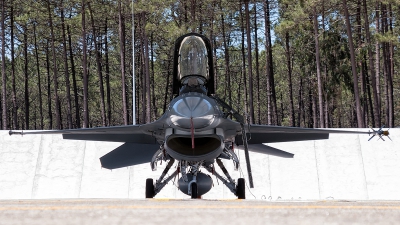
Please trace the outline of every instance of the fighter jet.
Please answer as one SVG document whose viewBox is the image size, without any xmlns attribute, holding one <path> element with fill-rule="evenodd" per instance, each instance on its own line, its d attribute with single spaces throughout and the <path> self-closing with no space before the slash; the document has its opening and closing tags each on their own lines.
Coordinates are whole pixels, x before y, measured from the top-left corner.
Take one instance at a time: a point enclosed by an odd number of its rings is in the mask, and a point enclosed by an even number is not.
<svg viewBox="0 0 400 225">
<path fill-rule="evenodd" d="M 164 161 L 168 164 L 157 180 L 147 179 L 145 197 L 153 198 L 174 178 L 180 175 L 178 182 L 180 191 L 188 195 L 192 198 L 197 198 L 208 192 L 212 187 L 212 176 L 221 181 L 234 194 L 240 199 L 245 199 L 245 178 L 239 178 L 236 182 L 230 175 L 221 159 L 233 160 L 235 170 L 239 168 L 239 160 L 233 149 L 242 149 L 245 154 L 249 185 L 253 188 L 253 182 L 249 155 L 249 151 L 282 157 L 291 158 L 293 154 L 265 145 L 267 143 L 328 139 L 330 133 L 369 134 L 380 135 L 376 132 L 317 129 L 263 125 L 248 124 L 242 115 L 221 99 L 215 95 L 214 84 L 214 74 L 211 45 L 209 39 L 202 35 L 194 33 L 189 33 L 178 38 L 175 43 L 174 50 L 173 85 L 173 92 L 176 97 L 171 101 L 167 110 L 157 121 L 148 124 L 61 130 L 39 131 L 10 131 L 10 135 L 15 134 L 62 134 L 64 139 L 117 142 L 125 142 L 124 144 L 100 158 L 101 164 L 103 168 L 113 169 L 145 163 L 150 163 L 151 169 L 156 171 L 157 163 Z M 176 168 L 171 174 L 167 175 L 176 160 Z M 216 166 L 220 167 L 223 175 L 216 171 Z"/>
</svg>

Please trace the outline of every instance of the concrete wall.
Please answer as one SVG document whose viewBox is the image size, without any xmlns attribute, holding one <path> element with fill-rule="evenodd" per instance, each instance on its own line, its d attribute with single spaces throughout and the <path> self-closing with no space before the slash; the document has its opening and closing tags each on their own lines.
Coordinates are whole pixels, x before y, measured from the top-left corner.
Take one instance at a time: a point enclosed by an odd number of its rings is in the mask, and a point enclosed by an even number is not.
<svg viewBox="0 0 400 225">
<path fill-rule="evenodd" d="M 331 134 L 330 139 L 325 141 L 313 141 L 269 144 L 272 146 L 295 154 L 293 160 L 255 153 L 250 153 L 255 188 L 246 190 L 247 199 L 299 199 L 303 200 L 326 199 L 370 200 L 374 199 L 387 200 L 400 200 L 400 130 L 395 128 L 390 130 L 392 141 L 382 141 L 375 138 L 368 142 L 368 135 L 345 135 Z M 0 199 L 34 199 L 57 198 L 144 198 L 146 178 L 158 179 L 165 165 L 165 162 L 154 172 L 150 170 L 150 165 L 146 164 L 113 170 L 101 169 L 99 158 L 123 143 L 115 143 L 63 140 L 61 135 L 45 135 L 9 136 L 7 131 L 0 131 Z M 232 199 L 236 197 L 221 183 L 214 180 L 214 188 L 202 198 L 213 199 Z M 171 182 L 155 197 L 160 198 L 190 198 L 183 194 Z M 242 171 L 234 171 L 232 161 L 225 161 L 225 165 L 235 179 L 239 178 L 241 173 L 247 178 L 246 166 L 243 152 L 239 153 Z"/>
</svg>

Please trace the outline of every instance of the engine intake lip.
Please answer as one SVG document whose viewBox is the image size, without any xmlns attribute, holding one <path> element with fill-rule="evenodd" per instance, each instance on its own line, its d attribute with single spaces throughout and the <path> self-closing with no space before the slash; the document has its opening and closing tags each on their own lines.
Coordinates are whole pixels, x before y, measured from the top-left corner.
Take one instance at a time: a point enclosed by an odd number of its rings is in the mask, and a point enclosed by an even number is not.
<svg viewBox="0 0 400 225">
<path fill-rule="evenodd" d="M 202 136 L 197 135 L 194 139 L 195 148 L 192 150 L 192 141 L 190 135 L 179 135 L 173 134 L 168 137 L 165 144 L 165 147 L 168 153 L 173 157 L 177 159 L 194 160 L 201 158 L 204 159 L 214 158 L 221 154 L 223 147 L 223 142 L 220 136 L 216 135 L 217 134 L 211 135 L 200 135 Z"/>
</svg>

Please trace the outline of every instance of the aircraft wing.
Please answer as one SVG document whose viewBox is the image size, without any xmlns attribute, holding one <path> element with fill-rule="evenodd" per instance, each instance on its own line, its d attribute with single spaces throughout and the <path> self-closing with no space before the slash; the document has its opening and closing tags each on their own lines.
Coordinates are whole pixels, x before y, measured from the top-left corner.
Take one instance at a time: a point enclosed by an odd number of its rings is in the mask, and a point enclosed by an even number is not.
<svg viewBox="0 0 400 225">
<path fill-rule="evenodd" d="M 355 131 L 323 129 L 304 128 L 296 127 L 273 126 L 265 125 L 245 125 L 248 140 L 248 144 L 259 144 L 264 143 L 285 142 L 298 141 L 315 140 L 328 139 L 330 133 L 334 133 L 361 134 L 368 134 L 371 132 L 361 131 Z M 237 144 L 243 144 L 242 135 L 237 135 L 236 140 Z"/>
<path fill-rule="evenodd" d="M 159 148 L 160 144 L 159 142 L 163 140 L 164 125 L 166 126 L 163 119 L 161 119 L 149 124 L 106 127 L 87 128 L 79 129 L 56 130 L 40 131 L 10 131 L 10 135 L 15 134 L 27 135 L 32 134 L 62 134 L 64 139 L 95 141 L 125 142 L 124 144 L 113 150 L 100 158 L 101 164 L 103 168 L 112 169 L 141 164 L 150 162 L 152 157 Z"/>
<path fill-rule="evenodd" d="M 32 134 L 62 134 L 64 139 L 80 140 L 95 141 L 102 141 L 121 142 L 143 144 L 158 144 L 157 140 L 163 137 L 162 132 L 164 131 L 165 123 L 161 119 L 152 123 L 140 125 L 129 125 L 123 126 L 103 127 L 87 128 L 75 129 L 57 130 L 39 131 L 10 131 L 10 135 L 15 134 L 27 135 Z"/>
<path fill-rule="evenodd" d="M 248 142 L 249 151 L 272 155 L 280 157 L 289 158 L 293 157 L 293 154 L 261 144 L 264 143 L 287 142 L 296 141 L 321 140 L 324 139 L 328 139 L 330 133 L 355 134 L 370 134 L 370 132 L 360 131 L 356 131 L 325 129 L 316 129 L 310 128 L 290 127 L 278 126 L 260 125 L 245 125 L 247 138 Z M 242 149 L 243 142 L 242 135 L 238 134 L 235 139 L 236 145 L 237 143 L 239 149 Z"/>
</svg>

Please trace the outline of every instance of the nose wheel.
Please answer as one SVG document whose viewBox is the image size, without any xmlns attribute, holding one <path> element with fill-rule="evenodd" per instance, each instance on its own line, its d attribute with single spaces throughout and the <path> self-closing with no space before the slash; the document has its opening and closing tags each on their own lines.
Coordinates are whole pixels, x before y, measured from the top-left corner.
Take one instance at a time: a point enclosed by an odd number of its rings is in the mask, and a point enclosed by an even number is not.
<svg viewBox="0 0 400 225">
<path fill-rule="evenodd" d="M 192 183 L 191 186 L 191 199 L 196 199 L 198 198 L 197 183 Z"/>
</svg>

